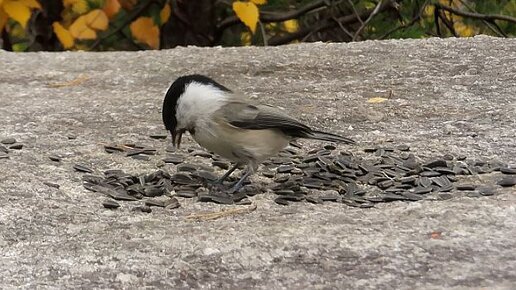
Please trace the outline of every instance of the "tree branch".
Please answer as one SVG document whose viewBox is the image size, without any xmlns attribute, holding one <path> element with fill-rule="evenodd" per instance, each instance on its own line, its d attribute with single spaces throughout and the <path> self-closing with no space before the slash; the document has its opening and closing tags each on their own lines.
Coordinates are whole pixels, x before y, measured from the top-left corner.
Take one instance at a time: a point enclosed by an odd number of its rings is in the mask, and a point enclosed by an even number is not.
<svg viewBox="0 0 516 290">
<path fill-rule="evenodd" d="M 377 39 L 384 39 L 390 35 L 391 34 L 401 29 L 403 29 L 409 27 L 413 25 L 418 21 L 420 20 L 423 13 L 427 5 L 429 0 L 426 0 L 423 4 L 418 11 L 418 13 L 407 23 L 399 25 L 396 27 L 390 30 L 384 34 L 380 37 Z"/>
<path fill-rule="evenodd" d="M 371 15 L 376 8 L 372 9 L 365 10 L 356 14 L 345 15 L 335 19 L 332 17 L 327 18 L 322 21 L 319 21 L 316 25 L 309 27 L 302 28 L 295 32 L 288 34 L 274 37 L 269 40 L 269 45 L 279 45 L 288 43 L 295 40 L 304 38 L 308 35 L 325 29 L 332 28 L 338 25 L 337 23 L 345 24 L 349 24 L 359 22 L 359 20 L 366 19 Z M 390 7 L 391 1 L 386 1 L 379 7 L 378 13 L 383 11 Z"/>
<path fill-rule="evenodd" d="M 319 0 L 310 3 L 304 6 L 299 9 L 283 13 L 268 13 L 260 11 L 260 16 L 259 18 L 262 23 L 280 22 L 296 18 L 312 10 L 322 7 L 326 5 L 324 0 Z M 217 34 L 222 34 L 223 31 L 229 27 L 237 24 L 242 22 L 237 17 L 233 15 L 221 21 L 217 28 L 216 27 Z"/>
<path fill-rule="evenodd" d="M 352 41 L 356 41 L 357 38 L 362 31 L 372 19 L 380 10 L 381 6 L 389 0 L 381 0 L 376 6 L 365 22 L 362 22 L 360 27 L 359 28 L 355 33 L 352 39 Z"/>
<path fill-rule="evenodd" d="M 488 21 L 501 20 L 513 23 L 516 23 L 516 18 L 510 16 L 493 14 L 483 14 L 471 12 L 468 12 L 456 9 L 439 3 L 434 3 L 435 8 L 441 9 L 460 16 L 473 18 Z"/>
</svg>

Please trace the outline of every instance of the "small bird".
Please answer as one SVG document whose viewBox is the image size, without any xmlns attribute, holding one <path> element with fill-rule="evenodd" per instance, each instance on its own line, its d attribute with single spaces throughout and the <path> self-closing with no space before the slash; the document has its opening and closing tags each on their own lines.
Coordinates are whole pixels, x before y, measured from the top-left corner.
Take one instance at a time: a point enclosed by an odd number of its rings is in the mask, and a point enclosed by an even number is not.
<svg viewBox="0 0 516 290">
<path fill-rule="evenodd" d="M 356 143 L 352 139 L 333 134 L 315 130 L 287 115 L 279 109 L 267 105 L 255 104 L 245 97 L 234 92 L 210 78 L 202 75 L 195 74 L 178 77 L 172 84 L 167 92 L 163 103 L 162 116 L 165 127 L 171 133 L 173 145 L 179 149 L 182 135 L 188 131 L 195 141 L 204 148 L 234 162 L 234 166 L 218 180 L 219 185 L 240 166 L 246 165 L 244 173 L 238 182 L 230 189 L 230 193 L 236 192 L 242 187 L 245 180 L 256 171 L 259 165 L 268 158 L 275 155 L 289 144 L 289 142 L 297 138 L 313 139 L 351 144 Z"/>
</svg>

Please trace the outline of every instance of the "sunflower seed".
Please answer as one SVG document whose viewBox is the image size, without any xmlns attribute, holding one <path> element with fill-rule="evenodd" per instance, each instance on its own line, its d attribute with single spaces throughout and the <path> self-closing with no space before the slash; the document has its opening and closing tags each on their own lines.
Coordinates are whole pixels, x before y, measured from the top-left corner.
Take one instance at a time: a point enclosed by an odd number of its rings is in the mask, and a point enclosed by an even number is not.
<svg viewBox="0 0 516 290">
<path fill-rule="evenodd" d="M 183 156 L 179 155 L 170 155 L 162 159 L 165 163 L 179 164 L 184 162 L 185 160 Z"/>
<path fill-rule="evenodd" d="M 410 191 L 414 194 L 426 194 L 432 192 L 433 188 L 429 186 L 428 187 L 424 187 L 421 186 L 417 187 Z"/>
<path fill-rule="evenodd" d="M 193 164 L 184 163 L 177 166 L 176 169 L 179 172 L 193 172 L 197 170 L 198 166 L 193 165 Z"/>
<path fill-rule="evenodd" d="M 439 176 L 442 174 L 436 171 L 424 171 L 420 173 L 420 176 L 425 177 L 434 177 Z"/>
<path fill-rule="evenodd" d="M 153 197 L 160 196 L 164 194 L 164 190 L 162 187 L 158 186 L 148 186 L 144 188 L 143 194 L 148 197 Z"/>
<path fill-rule="evenodd" d="M 212 165 L 220 168 L 225 170 L 229 169 L 229 163 L 222 161 L 212 161 Z"/>
<path fill-rule="evenodd" d="M 483 196 L 491 196 L 495 194 L 496 190 L 494 187 L 488 186 L 483 186 L 478 188 L 477 187 L 477 191 Z"/>
<path fill-rule="evenodd" d="M 150 160 L 149 156 L 143 155 L 134 155 L 130 156 L 130 157 L 137 160 L 148 161 Z"/>
<path fill-rule="evenodd" d="M 390 193 L 384 193 L 380 195 L 384 202 L 398 201 L 407 200 L 407 198 L 401 195 L 394 194 Z"/>
<path fill-rule="evenodd" d="M 247 198 L 245 198 L 237 202 L 235 202 L 235 205 L 251 205 L 252 203 L 252 201 Z"/>
<path fill-rule="evenodd" d="M 501 173 L 506 174 L 516 174 L 516 168 L 502 167 L 501 166 L 500 171 Z"/>
<path fill-rule="evenodd" d="M 169 136 L 166 134 L 152 134 L 148 136 L 151 138 L 154 139 L 165 139 Z"/>
<path fill-rule="evenodd" d="M 363 151 L 366 153 L 372 153 L 376 152 L 378 148 L 370 147 L 366 147 L 368 148 L 364 148 Z"/>
<path fill-rule="evenodd" d="M 60 188 L 60 185 L 55 183 L 49 182 L 43 182 L 44 185 L 58 189 Z"/>
<path fill-rule="evenodd" d="M 476 185 L 472 184 L 459 184 L 454 187 L 458 190 L 460 190 L 471 191 L 476 189 Z"/>
<path fill-rule="evenodd" d="M 449 184 L 448 184 L 438 188 L 438 191 L 442 192 L 446 192 L 450 191 L 454 189 L 454 187 L 451 183 Z"/>
<path fill-rule="evenodd" d="M 104 208 L 111 209 L 115 209 L 120 207 L 120 204 L 115 201 L 111 199 L 106 199 L 102 204 Z"/>
<path fill-rule="evenodd" d="M 441 200 L 447 200 L 453 198 L 453 195 L 449 193 L 439 193 L 438 196 Z"/>
<path fill-rule="evenodd" d="M 396 148 L 397 150 L 402 151 L 409 151 L 410 149 L 410 147 L 409 146 L 405 144 L 400 144 L 402 145 L 398 145 Z"/>
<path fill-rule="evenodd" d="M 19 143 L 15 144 L 12 145 L 8 147 L 10 148 L 8 149 L 19 150 L 23 148 L 23 144 Z"/>
<path fill-rule="evenodd" d="M 289 181 L 290 175 L 280 175 L 278 176 L 274 179 L 274 182 L 279 183 L 283 183 L 287 181 L 288 179 Z"/>
<path fill-rule="evenodd" d="M 320 198 L 311 196 L 307 197 L 306 196 L 305 200 L 310 203 L 315 204 L 322 204 L 323 202 Z"/>
<path fill-rule="evenodd" d="M 302 195 L 297 195 L 293 194 L 295 195 L 282 195 L 281 198 L 287 200 L 287 201 L 298 202 L 304 200 L 304 196 Z"/>
<path fill-rule="evenodd" d="M 377 186 L 382 189 L 385 189 L 390 187 L 394 185 L 394 181 L 392 180 L 388 180 L 384 181 L 377 183 Z"/>
<path fill-rule="evenodd" d="M 228 196 L 216 195 L 209 194 L 205 194 L 203 195 L 199 195 L 198 200 L 200 202 L 213 202 L 219 204 L 233 204 L 234 202 L 232 198 Z"/>
<path fill-rule="evenodd" d="M 179 202 L 175 197 L 172 197 L 163 202 L 163 206 L 164 205 L 166 209 L 174 209 L 180 207 L 180 203 Z"/>
<path fill-rule="evenodd" d="M 293 168 L 294 170 L 294 166 L 290 165 L 281 165 L 277 168 L 277 172 L 280 173 L 289 173 Z"/>
<path fill-rule="evenodd" d="M 338 195 L 324 195 L 319 197 L 319 199 L 323 201 L 337 202 L 341 202 L 342 201 L 342 197 Z"/>
<path fill-rule="evenodd" d="M 420 194 L 408 192 L 402 192 L 402 194 L 400 194 L 409 200 L 412 201 L 418 201 L 423 199 L 423 195 L 422 197 Z"/>
<path fill-rule="evenodd" d="M 87 182 L 94 184 L 99 184 L 103 182 L 104 180 L 105 179 L 101 176 L 94 175 L 90 174 L 86 174 L 82 176 L 82 181 Z"/>
<path fill-rule="evenodd" d="M 193 178 L 194 177 L 197 177 L 202 179 L 206 181 L 213 181 L 218 180 L 218 176 L 217 176 L 211 172 L 202 170 L 199 170 L 192 173 Z"/>
<path fill-rule="evenodd" d="M 441 176 L 437 177 L 433 177 L 429 179 L 435 184 L 440 187 L 443 187 L 451 184 L 451 183 L 447 178 L 446 176 Z"/>
<path fill-rule="evenodd" d="M 396 179 L 396 181 L 398 181 L 404 184 L 407 183 L 414 183 L 416 181 L 417 177 L 416 175 L 410 175 L 412 176 L 401 177 Z"/>
<path fill-rule="evenodd" d="M 425 167 L 431 168 L 440 167 L 447 167 L 447 164 L 445 160 L 443 159 L 435 159 L 428 162 L 423 165 Z"/>
<path fill-rule="evenodd" d="M 146 213 L 151 213 L 152 211 L 151 207 L 146 205 L 142 206 L 138 206 L 134 207 L 130 210 L 135 211 Z"/>
<path fill-rule="evenodd" d="M 0 143 L 8 145 L 13 144 L 17 142 L 16 139 L 12 138 L 5 138 L 1 140 Z"/>
<path fill-rule="evenodd" d="M 129 195 L 126 193 L 114 191 L 115 192 L 111 194 L 111 197 L 116 200 L 127 201 L 134 201 L 138 200 L 136 197 Z"/>
<path fill-rule="evenodd" d="M 177 190 L 175 194 L 177 196 L 187 198 L 192 198 L 196 196 L 197 196 L 197 194 L 196 192 L 192 190 L 180 189 L 181 190 Z"/>
<path fill-rule="evenodd" d="M 516 176 L 508 176 L 504 177 L 496 183 L 499 185 L 503 187 L 510 187 L 516 185 Z"/>
<path fill-rule="evenodd" d="M 93 170 L 89 168 L 84 165 L 79 164 L 75 164 L 73 167 L 76 171 L 80 172 L 93 173 Z"/>
<path fill-rule="evenodd" d="M 275 203 L 282 205 L 285 205 L 286 206 L 290 204 L 290 202 L 282 197 L 279 197 L 274 200 L 275 202 Z"/>
<path fill-rule="evenodd" d="M 145 205 L 150 207 L 154 206 L 159 207 L 165 207 L 165 205 L 163 201 L 161 201 L 153 199 L 149 199 L 145 201 Z"/>
</svg>

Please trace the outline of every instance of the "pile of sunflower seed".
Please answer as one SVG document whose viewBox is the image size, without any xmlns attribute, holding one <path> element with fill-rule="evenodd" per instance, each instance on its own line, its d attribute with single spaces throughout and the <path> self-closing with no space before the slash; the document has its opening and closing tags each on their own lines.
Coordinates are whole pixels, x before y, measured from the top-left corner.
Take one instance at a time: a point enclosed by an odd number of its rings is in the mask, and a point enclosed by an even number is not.
<svg viewBox="0 0 516 290">
<path fill-rule="evenodd" d="M 285 206 L 293 202 L 306 202 L 317 204 L 328 202 L 339 202 L 353 207 L 368 208 L 377 203 L 397 201 L 444 200 L 463 195 L 471 197 L 489 196 L 497 193 L 499 187 L 508 187 L 516 185 L 516 168 L 512 168 L 503 162 L 470 160 L 465 156 L 446 155 L 425 160 L 415 156 L 407 145 L 400 145 L 396 147 L 377 147 L 363 149 L 366 156 L 358 157 L 350 152 L 340 151 L 331 143 L 322 148 L 305 152 L 296 142 L 292 145 L 264 163 L 257 173 L 269 179 L 270 184 L 260 185 L 247 183 L 242 190 L 235 194 L 228 194 L 227 190 L 237 178 L 232 176 L 225 185 L 213 185 L 218 176 L 213 173 L 213 168 L 229 169 L 230 164 L 214 154 L 203 151 L 190 150 L 185 155 L 169 149 L 163 162 L 174 165 L 175 173 L 171 174 L 161 169 L 148 174 L 133 175 L 120 170 L 107 170 L 101 175 L 94 175 L 92 169 L 78 164 L 74 165 L 75 170 L 86 173 L 83 177 L 83 184 L 86 189 L 104 194 L 110 198 L 103 205 L 107 208 L 115 208 L 120 205 L 115 201 L 131 201 L 144 200 L 144 206 L 135 208 L 144 212 L 151 212 L 151 206 L 174 208 L 181 206 L 177 198 L 195 198 L 201 202 L 213 202 L 221 204 L 250 204 L 248 197 L 271 190 L 277 195 L 275 202 Z M 105 149 L 107 153 L 125 152 L 128 157 L 151 155 L 156 154 L 156 150 L 132 144 L 106 145 Z M 496 185 L 477 185 L 459 182 L 460 176 L 490 173 L 498 170 L 504 177 L 499 180 Z M 191 156 L 200 157 L 210 162 L 212 166 L 185 162 Z"/>
<path fill-rule="evenodd" d="M 10 138 L 5 138 L 1 140 L 0 141 L 0 159 L 8 159 L 9 157 L 8 152 L 9 154 L 9 150 L 19 150 L 23 148 L 23 144 L 17 142 L 15 138 L 12 138 L 8 137 Z"/>
</svg>

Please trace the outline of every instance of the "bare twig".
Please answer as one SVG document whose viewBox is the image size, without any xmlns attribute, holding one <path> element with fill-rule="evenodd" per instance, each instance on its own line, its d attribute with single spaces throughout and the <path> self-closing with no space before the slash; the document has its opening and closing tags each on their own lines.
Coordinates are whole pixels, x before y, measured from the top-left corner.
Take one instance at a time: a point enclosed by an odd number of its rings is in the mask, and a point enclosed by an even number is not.
<svg viewBox="0 0 516 290">
<path fill-rule="evenodd" d="M 425 9 L 428 4 L 429 0 L 426 0 L 420 8 L 418 12 L 408 23 L 402 24 L 390 30 L 378 38 L 380 39 L 384 39 L 390 35 L 391 34 L 401 29 L 403 29 L 409 27 L 413 25 L 418 21 L 420 20 Z"/>
<path fill-rule="evenodd" d="M 506 37 L 508 37 L 506 33 L 502 30 L 501 29 L 495 22 L 486 20 L 482 20 L 483 23 L 493 32 L 499 36 Z M 468 5 L 468 4 L 461 0 L 458 1 L 471 12 L 476 13 L 476 11 Z"/>
<path fill-rule="evenodd" d="M 453 26 L 453 23 L 448 19 L 447 19 L 445 14 L 443 13 L 438 13 L 438 16 L 448 29 L 453 35 L 455 37 L 457 37 L 458 36 Z"/>
<path fill-rule="evenodd" d="M 516 23 L 516 18 L 514 17 L 504 15 L 490 14 L 483 14 L 471 12 L 468 12 L 456 9 L 439 3 L 434 3 L 433 5 L 437 8 L 441 9 L 460 16 L 473 18 L 477 19 L 490 21 L 501 20 L 513 23 Z"/>
<path fill-rule="evenodd" d="M 439 23 L 439 8 L 435 7 L 434 12 L 434 23 L 436 27 L 436 32 L 437 36 L 442 37 L 442 35 Z"/>
<path fill-rule="evenodd" d="M 296 18 L 312 10 L 326 5 L 324 0 L 319 0 L 310 3 L 300 8 L 300 9 L 282 13 L 270 13 L 260 12 L 260 16 L 259 18 L 262 23 L 280 22 Z M 233 15 L 221 21 L 219 25 L 217 25 L 217 30 L 219 34 L 224 30 L 229 27 L 237 24 L 241 22 L 237 17 Z"/>
<path fill-rule="evenodd" d="M 319 21 L 316 25 L 309 27 L 305 27 L 295 32 L 288 34 L 271 38 L 269 41 L 269 45 L 279 45 L 288 43 L 294 40 L 301 39 L 305 37 L 310 34 L 326 29 L 335 27 L 337 25 L 336 21 L 329 18 Z M 362 19 L 366 19 L 373 12 L 372 8 L 358 13 L 358 15 L 354 15 L 354 14 L 342 16 L 337 18 L 337 22 L 344 24 L 348 24 L 358 22 L 358 18 Z M 386 4 L 391 2 L 384 2 L 384 4 L 380 6 L 380 12 L 385 10 L 387 8 L 391 6 Z"/>
<path fill-rule="evenodd" d="M 361 25 L 365 25 L 364 24 L 362 20 L 358 15 L 358 12 L 355 7 L 352 1 L 353 0 L 348 0 L 348 2 L 352 9 L 354 14 L 356 15 Z"/>
<path fill-rule="evenodd" d="M 332 17 L 331 19 L 336 22 L 342 31 L 352 39 L 353 38 L 353 34 L 346 29 L 343 25 L 336 17 Z M 360 19 L 361 22 L 361 19 L 360 18 L 361 17 L 357 17 L 357 19 Z"/>
<path fill-rule="evenodd" d="M 260 21 L 259 23 L 262 36 L 263 42 L 263 46 L 268 46 L 268 43 L 266 34 L 264 26 L 262 22 Z"/>
<path fill-rule="evenodd" d="M 352 41 L 356 41 L 357 38 L 365 27 L 380 10 L 381 6 L 386 2 L 390 0 L 381 0 L 376 6 L 365 22 L 363 22 L 359 28 L 355 33 L 352 39 Z"/>
<path fill-rule="evenodd" d="M 204 213 L 192 214 L 185 218 L 189 220 L 200 221 L 214 220 L 216 219 L 228 216 L 250 213 L 256 210 L 257 206 L 258 205 L 254 204 L 248 207 L 243 207 L 224 209 L 220 211 L 214 212 L 208 212 Z"/>
</svg>

